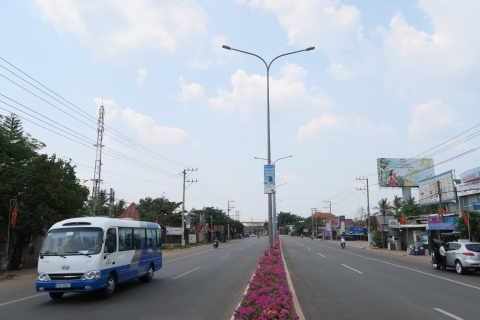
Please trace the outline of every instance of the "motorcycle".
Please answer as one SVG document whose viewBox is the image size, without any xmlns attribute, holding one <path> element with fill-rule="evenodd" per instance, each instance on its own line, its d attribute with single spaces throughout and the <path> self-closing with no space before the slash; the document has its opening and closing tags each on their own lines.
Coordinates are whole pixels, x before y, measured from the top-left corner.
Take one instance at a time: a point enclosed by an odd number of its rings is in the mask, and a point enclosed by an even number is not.
<svg viewBox="0 0 480 320">
<path fill-rule="evenodd" d="M 311 240 L 313 240 L 313 234 L 311 237 Z"/>
<path fill-rule="evenodd" d="M 303 235 L 301 235 L 302 240 L 303 239 Z"/>
<path fill-rule="evenodd" d="M 258 237 L 259 238 L 260 238 L 259 234 Z"/>
<path fill-rule="evenodd" d="M 345 249 L 345 243 L 341 243 L 342 250 L 343 249 Z"/>
<path fill-rule="evenodd" d="M 218 240 L 214 240 L 213 245 L 215 249 L 218 248 Z"/>
</svg>

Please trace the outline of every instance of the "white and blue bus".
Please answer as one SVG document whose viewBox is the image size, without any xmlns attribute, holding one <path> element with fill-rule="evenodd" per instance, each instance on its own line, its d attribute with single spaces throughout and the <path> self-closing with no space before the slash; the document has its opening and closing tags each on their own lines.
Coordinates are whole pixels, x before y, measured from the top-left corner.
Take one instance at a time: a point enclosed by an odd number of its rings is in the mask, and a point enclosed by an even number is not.
<svg viewBox="0 0 480 320">
<path fill-rule="evenodd" d="M 151 282 L 155 272 L 162 267 L 162 254 L 161 227 L 156 223 L 144 222 L 127 219 L 116 219 L 97 217 L 85 217 L 65 220 L 54 224 L 46 235 L 39 253 L 38 274 L 36 285 L 37 292 L 49 292 L 51 299 L 60 299 L 66 292 L 89 292 L 99 290 L 104 297 L 108 298 L 112 296 L 118 284 L 133 279 L 139 279 L 143 282 Z M 33 245 L 29 245 L 29 253 L 33 252 Z"/>
</svg>

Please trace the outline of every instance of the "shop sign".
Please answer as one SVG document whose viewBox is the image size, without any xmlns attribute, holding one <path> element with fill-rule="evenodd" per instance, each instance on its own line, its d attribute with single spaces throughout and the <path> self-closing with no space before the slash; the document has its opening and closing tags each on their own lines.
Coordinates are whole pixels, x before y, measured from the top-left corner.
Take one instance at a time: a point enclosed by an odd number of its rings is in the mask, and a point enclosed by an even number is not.
<svg viewBox="0 0 480 320">
<path fill-rule="evenodd" d="M 166 227 L 166 235 L 182 235 L 183 231 L 181 227 Z"/>
<path fill-rule="evenodd" d="M 455 230 L 455 226 L 453 224 L 449 223 L 430 223 L 428 224 L 427 225 L 427 230 Z"/>
<path fill-rule="evenodd" d="M 468 171 L 461 174 L 461 178 L 462 182 L 465 182 L 480 178 L 480 167 Z"/>
<path fill-rule="evenodd" d="M 480 210 L 480 202 L 474 202 L 472 203 L 473 207 L 473 210 Z"/>
<path fill-rule="evenodd" d="M 457 191 L 459 197 L 468 195 L 480 193 L 480 181 L 474 181 L 470 182 L 464 183 L 458 185 L 457 187 Z"/>
</svg>

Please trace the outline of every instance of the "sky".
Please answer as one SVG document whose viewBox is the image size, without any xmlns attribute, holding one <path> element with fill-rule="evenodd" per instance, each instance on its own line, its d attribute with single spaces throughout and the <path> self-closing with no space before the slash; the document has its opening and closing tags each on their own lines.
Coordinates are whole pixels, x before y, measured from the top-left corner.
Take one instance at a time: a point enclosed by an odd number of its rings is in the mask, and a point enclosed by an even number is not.
<svg viewBox="0 0 480 320">
<path fill-rule="evenodd" d="M 315 46 L 315 50 L 281 57 L 273 62 L 270 69 L 270 125 L 272 161 L 293 155 L 276 163 L 277 194 L 277 209 L 307 217 L 313 208 L 327 213 L 329 200 L 334 214 L 354 218 L 359 207 L 368 205 L 365 193 L 356 189 L 364 185 L 354 178 L 369 178 L 371 212 L 379 199 L 402 195 L 400 188 L 380 189 L 376 173 L 378 157 L 406 158 L 433 155 L 436 174 L 455 169 L 457 179 L 461 173 L 480 166 L 479 151 L 448 160 L 479 146 L 479 137 L 460 141 L 479 128 L 463 133 L 478 124 L 480 69 L 480 2 L 469 0 L 367 1 L 304 0 L 300 1 L 274 0 L 187 1 L 111 0 L 102 1 L 33 0 L 29 1 L 1 1 L 0 6 L 0 114 L 16 113 L 24 119 L 24 130 L 47 145 L 43 152 L 71 160 L 77 167 L 77 176 L 91 191 L 96 153 L 98 107 L 105 107 L 105 130 L 101 188 L 115 190 L 116 198 L 136 203 L 140 198 L 164 196 L 173 201 L 182 201 L 182 171 L 186 168 L 199 169 L 189 172 L 185 199 L 186 210 L 211 206 L 226 210 L 230 200 L 231 214 L 239 213 L 241 221 L 267 221 L 267 196 L 263 194 L 263 166 L 267 157 L 267 103 L 266 66 L 257 57 L 221 48 L 223 44 L 258 55 L 268 63 L 279 55 Z M 418 189 L 412 189 L 412 195 L 418 197 Z"/>
</svg>

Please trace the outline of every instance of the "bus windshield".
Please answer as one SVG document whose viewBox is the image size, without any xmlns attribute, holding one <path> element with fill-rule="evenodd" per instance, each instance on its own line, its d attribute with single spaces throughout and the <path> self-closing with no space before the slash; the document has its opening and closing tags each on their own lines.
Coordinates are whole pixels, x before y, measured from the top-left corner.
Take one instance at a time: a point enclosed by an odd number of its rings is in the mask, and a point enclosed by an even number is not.
<svg viewBox="0 0 480 320">
<path fill-rule="evenodd" d="M 75 228 L 69 228 L 53 229 L 49 231 L 45 238 L 41 251 L 41 255 L 67 255 L 86 254 L 88 255 L 100 253 L 103 245 L 103 231 L 101 228 L 81 227 L 77 227 Z"/>
</svg>

